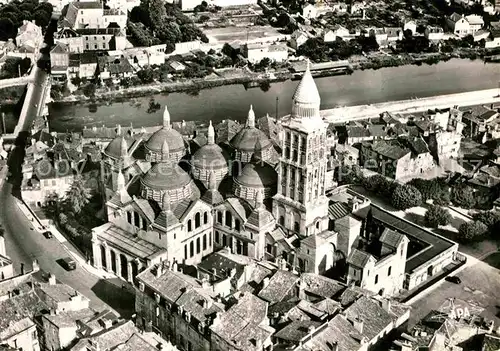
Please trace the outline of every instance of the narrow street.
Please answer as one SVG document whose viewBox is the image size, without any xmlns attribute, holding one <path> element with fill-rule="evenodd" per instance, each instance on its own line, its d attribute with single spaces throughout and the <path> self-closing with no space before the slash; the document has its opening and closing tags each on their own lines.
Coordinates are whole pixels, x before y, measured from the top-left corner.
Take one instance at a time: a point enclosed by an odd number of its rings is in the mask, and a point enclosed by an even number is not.
<svg viewBox="0 0 500 351">
<path fill-rule="evenodd" d="M 38 260 L 40 267 L 43 271 L 53 273 L 59 281 L 73 287 L 91 300 L 92 307 L 98 310 L 111 307 L 124 317 L 130 317 L 134 309 L 134 300 L 132 295 L 121 288 L 121 282 L 118 278 L 108 281 L 92 275 L 79 265 L 75 271 L 67 271 L 56 261 L 69 255 L 63 245 L 55 238 L 47 239 L 40 233 L 33 229 L 31 223 L 24 215 L 16 204 L 17 199 L 12 194 L 13 185 L 6 181 L 0 192 L 0 222 L 3 226 L 7 253 L 14 262 L 16 272 L 20 272 L 21 262 L 29 270 L 34 259 Z"/>
</svg>

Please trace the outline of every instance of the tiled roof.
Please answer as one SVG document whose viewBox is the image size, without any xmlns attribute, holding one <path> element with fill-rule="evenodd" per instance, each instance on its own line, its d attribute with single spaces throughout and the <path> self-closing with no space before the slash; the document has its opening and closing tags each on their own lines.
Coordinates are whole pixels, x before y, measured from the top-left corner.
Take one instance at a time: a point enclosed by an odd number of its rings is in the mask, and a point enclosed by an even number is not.
<svg viewBox="0 0 500 351">
<path fill-rule="evenodd" d="M 261 290 L 258 296 L 272 304 L 279 302 L 284 298 L 295 285 L 300 278 L 293 273 L 288 271 L 278 270 L 270 279 L 268 285 Z"/>
<path fill-rule="evenodd" d="M 388 228 L 386 228 L 383 232 L 379 240 L 380 240 L 381 243 L 393 248 L 397 248 L 401 242 L 405 239 L 404 235 L 397 232 Z"/>
<path fill-rule="evenodd" d="M 347 263 L 356 267 L 363 268 L 364 268 L 369 261 L 370 259 L 374 259 L 373 256 L 366 252 L 359 250 L 355 248 L 351 252 L 347 260 Z"/>
<path fill-rule="evenodd" d="M 332 316 L 338 313 L 342 308 L 340 303 L 331 299 L 327 298 L 324 299 L 319 301 L 314 304 L 314 305 L 317 309 L 326 313 L 327 315 Z"/>
<path fill-rule="evenodd" d="M 139 332 L 132 321 L 123 321 L 108 328 L 91 336 L 86 338 L 80 339 L 76 345 L 69 350 L 73 351 L 77 351 L 88 350 L 87 345 L 90 346 L 89 344 L 90 340 L 93 344 L 98 344 L 101 350 L 111 350 L 130 338 L 133 334 Z"/>
<path fill-rule="evenodd" d="M 336 315 L 328 324 L 328 325 L 302 346 L 296 349 L 298 351 L 314 350 L 321 351 L 331 351 L 336 345 L 336 351 L 347 351 L 358 350 L 361 346 L 358 340 L 360 340 L 362 336 L 354 329 L 353 325 L 340 315 Z"/>
<path fill-rule="evenodd" d="M 214 304 L 212 297 L 206 295 L 202 293 L 200 289 L 189 289 L 176 300 L 176 305 L 183 306 L 185 312 L 189 312 L 193 318 L 195 318 L 197 321 L 205 323 L 211 315 L 217 312 L 223 312 L 223 308 L 219 307 L 215 302 Z"/>
<path fill-rule="evenodd" d="M 322 276 L 316 274 L 308 273 L 303 273 L 300 277 L 301 287 L 309 294 L 311 294 L 317 297 L 326 298 L 331 298 L 336 296 L 347 287 L 345 285 L 335 280 Z"/>
<path fill-rule="evenodd" d="M 77 291 L 73 288 L 65 284 L 58 284 L 52 285 L 48 283 L 41 283 L 37 285 L 36 291 L 40 294 L 44 294 L 46 297 L 45 302 L 52 300 L 57 303 L 60 302 L 64 302 L 68 301 L 76 295 Z M 78 294 L 83 301 L 89 301 L 89 299 L 78 292 Z"/>
<path fill-rule="evenodd" d="M 294 342 L 298 342 L 307 335 L 310 331 L 315 329 L 321 325 L 321 322 L 313 321 L 305 320 L 307 321 L 294 321 L 287 325 L 282 329 L 277 332 L 272 336 L 281 340 Z"/>
<path fill-rule="evenodd" d="M 364 296 L 371 296 L 375 295 L 373 292 L 366 290 L 356 286 L 351 286 L 346 289 L 341 295 L 340 300 L 341 306 L 345 307 L 350 305 L 361 297 Z"/>
<path fill-rule="evenodd" d="M 410 150 L 403 148 L 399 145 L 395 143 L 382 140 L 383 141 L 377 141 L 372 144 L 372 150 L 376 152 L 381 155 L 394 160 L 397 160 L 408 154 Z"/>
<path fill-rule="evenodd" d="M 233 138 L 244 126 L 239 123 L 232 120 L 224 120 L 224 121 L 215 126 L 216 132 L 216 144 L 223 143 L 229 143 Z"/>
<path fill-rule="evenodd" d="M 107 242 L 112 246 L 115 246 L 130 253 L 134 256 L 144 259 L 150 257 L 163 251 L 164 250 L 156 245 L 138 237 L 110 223 L 107 223 L 102 226 L 106 229 L 98 233 L 99 238 Z"/>
<path fill-rule="evenodd" d="M 328 210 L 329 218 L 334 221 L 337 220 L 346 216 L 351 212 L 347 204 L 340 202 L 330 203 Z"/>
<path fill-rule="evenodd" d="M 253 226 L 257 228 L 261 228 L 266 225 L 274 221 L 274 217 L 266 208 L 262 207 L 263 208 L 258 208 L 254 209 L 248 218 L 246 224 L 249 225 Z"/>
<path fill-rule="evenodd" d="M 89 308 L 77 311 L 67 311 L 52 315 L 48 313 L 42 317 L 47 319 L 59 328 L 64 328 L 69 327 L 76 326 L 77 321 L 81 321 L 93 316 L 96 312 Z"/>
<path fill-rule="evenodd" d="M 201 284 L 196 279 L 184 274 L 166 269 L 158 278 L 152 269 L 148 269 L 138 275 L 138 279 L 146 285 L 154 290 L 171 303 L 175 303 L 188 288 L 201 288 Z"/>
<path fill-rule="evenodd" d="M 367 337 L 368 341 L 374 338 L 392 322 L 392 318 L 390 314 L 380 306 L 379 302 L 367 297 L 361 297 L 349 307 L 346 309 L 345 313 L 348 319 L 352 320 L 356 318 L 363 320 L 363 336 Z"/>
<path fill-rule="evenodd" d="M 244 200 L 236 197 L 226 198 L 226 203 L 230 205 L 234 210 L 242 219 L 244 221 L 246 221 L 248 216 L 252 213 L 252 209 L 248 203 Z"/>
<path fill-rule="evenodd" d="M 210 255 L 202 260 L 202 262 L 197 265 L 198 269 L 201 269 L 212 274 L 213 270 L 215 268 L 217 276 L 223 278 L 228 277 L 232 269 L 235 269 L 238 277 L 244 272 L 245 266 L 252 264 L 253 260 L 249 257 L 230 253 L 229 250 L 224 249 Z"/>
<path fill-rule="evenodd" d="M 227 311 L 221 314 L 218 321 L 211 326 L 211 331 L 230 344 L 236 344 L 244 350 L 256 350 L 261 349 L 260 343 L 267 339 L 275 330 L 263 324 L 267 317 L 267 302 L 264 301 L 249 293 L 244 293 L 238 298 L 238 302 Z"/>
</svg>

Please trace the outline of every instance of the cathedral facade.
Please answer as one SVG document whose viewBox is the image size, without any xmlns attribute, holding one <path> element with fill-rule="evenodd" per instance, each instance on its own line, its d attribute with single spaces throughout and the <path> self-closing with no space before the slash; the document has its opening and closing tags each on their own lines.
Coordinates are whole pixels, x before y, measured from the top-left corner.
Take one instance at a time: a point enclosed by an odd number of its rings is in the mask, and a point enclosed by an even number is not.
<svg viewBox="0 0 500 351">
<path fill-rule="evenodd" d="M 166 107 L 163 118 L 163 126 L 146 140 L 134 135 L 120 135 L 107 146 L 103 153 L 106 196 L 107 223 L 92 230 L 93 266 L 109 271 L 130 282 L 144 269 L 162 261 L 168 261 L 189 266 L 199 264 L 205 256 L 222 248 L 259 260 L 273 260 L 291 270 L 320 274 L 331 268 L 342 255 L 337 249 L 337 234 L 329 229 L 328 214 L 328 200 L 325 194 L 325 184 L 329 151 L 326 145 L 327 125 L 320 116 L 320 95 L 308 68 L 293 97 L 291 114 L 280 119 L 281 130 L 279 140 L 272 140 L 257 127 L 253 107 L 249 109 L 246 125 L 231 139 L 227 149 L 215 144 L 215 132 L 211 122 L 208 128 L 206 144 L 191 154 L 184 137 L 171 127 L 170 115 Z M 270 160 L 276 151 L 280 154 L 278 160 Z"/>
</svg>

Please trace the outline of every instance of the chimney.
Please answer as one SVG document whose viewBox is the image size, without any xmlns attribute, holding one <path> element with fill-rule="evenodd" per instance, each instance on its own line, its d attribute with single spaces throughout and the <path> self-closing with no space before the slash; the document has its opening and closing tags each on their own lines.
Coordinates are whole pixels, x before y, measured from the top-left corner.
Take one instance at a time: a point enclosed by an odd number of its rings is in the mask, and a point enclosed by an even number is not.
<svg viewBox="0 0 500 351">
<path fill-rule="evenodd" d="M 162 270 L 161 266 L 162 268 L 161 264 L 158 264 L 155 271 L 155 275 L 158 279 L 162 274 Z"/>
<path fill-rule="evenodd" d="M 177 272 L 179 268 L 177 263 L 178 262 L 174 261 L 171 266 L 171 270 L 175 272 Z"/>
<path fill-rule="evenodd" d="M 109 319 L 101 319 L 103 318 L 99 319 L 99 323 L 104 329 L 108 329 L 111 328 L 112 324 L 112 321 Z"/>
<path fill-rule="evenodd" d="M 217 269 L 216 268 L 212 268 L 212 274 L 214 277 L 215 278 L 217 274 Z"/>
<path fill-rule="evenodd" d="M 363 335 L 363 324 L 364 324 L 362 320 L 358 317 L 356 317 L 352 322 L 354 327 L 359 334 Z"/>
<path fill-rule="evenodd" d="M 312 325 L 308 327 L 308 334 L 310 335 L 315 331 L 315 327 Z"/>
<path fill-rule="evenodd" d="M 269 284 L 269 278 L 267 277 L 265 277 L 262 282 L 262 287 L 263 289 L 267 287 Z"/>
<path fill-rule="evenodd" d="M 210 288 L 211 285 L 208 279 L 207 278 L 203 278 L 201 282 L 202 284 L 202 288 L 205 289 Z"/>
<path fill-rule="evenodd" d="M 50 273 L 49 274 L 48 281 L 49 285 L 56 285 L 56 278 L 54 274 Z"/>
<path fill-rule="evenodd" d="M 386 312 L 390 313 L 391 311 L 391 300 L 389 299 L 382 299 L 381 302 L 381 306 Z"/>
<path fill-rule="evenodd" d="M 348 205 L 351 212 L 357 211 L 358 209 L 358 204 L 359 206 L 358 200 L 356 196 L 353 197 L 348 199 Z"/>
<path fill-rule="evenodd" d="M 21 271 L 21 275 L 24 275 L 25 274 L 24 263 L 21 263 L 21 268 L 20 269 Z"/>
</svg>

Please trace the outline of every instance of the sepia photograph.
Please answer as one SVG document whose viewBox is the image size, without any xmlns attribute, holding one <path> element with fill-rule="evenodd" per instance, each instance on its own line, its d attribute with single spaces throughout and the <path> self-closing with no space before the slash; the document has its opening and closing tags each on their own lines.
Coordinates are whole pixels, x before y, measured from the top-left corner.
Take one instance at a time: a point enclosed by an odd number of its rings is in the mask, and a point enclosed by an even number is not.
<svg viewBox="0 0 500 351">
<path fill-rule="evenodd" d="M 0 351 L 500 351 L 500 0 L 0 0 Z"/>
</svg>

